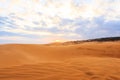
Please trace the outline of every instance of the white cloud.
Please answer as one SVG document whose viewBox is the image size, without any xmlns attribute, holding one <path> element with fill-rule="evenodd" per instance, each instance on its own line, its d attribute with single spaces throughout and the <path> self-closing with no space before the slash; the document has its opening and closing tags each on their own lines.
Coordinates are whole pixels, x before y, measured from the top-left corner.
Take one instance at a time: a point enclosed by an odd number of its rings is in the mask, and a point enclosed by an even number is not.
<svg viewBox="0 0 120 80">
<path fill-rule="evenodd" d="M 31 38 L 20 36 L 1 36 L 0 39 L 1 42 L 0 43 L 4 44 L 5 43 L 32 43 L 30 44 L 35 43 L 44 43 L 44 41 L 39 38 Z"/>
<path fill-rule="evenodd" d="M 64 25 L 60 25 L 63 19 L 71 20 L 76 21 L 74 20 L 80 19 L 86 21 L 90 21 L 89 25 L 85 23 L 82 27 L 86 27 L 89 29 L 92 27 L 97 27 L 98 25 L 93 22 L 94 18 L 102 16 L 104 16 L 104 17 L 106 21 L 115 20 L 120 20 L 120 8 L 119 10 L 120 4 L 120 0 L 8 0 L 10 1 L 5 0 L 1 0 L 0 3 L 0 15 L 3 16 L 7 16 L 11 21 L 12 19 L 14 24 L 15 24 L 13 28 L 9 26 L 4 25 L 0 27 L 0 31 L 4 31 L 13 33 L 22 34 L 41 36 L 54 36 L 63 37 L 68 36 L 72 38 L 73 37 L 82 37 L 82 35 L 76 33 L 75 30 L 79 27 L 81 27 L 81 25 L 75 25 L 76 22 L 69 22 L 69 24 Z M 56 33 L 48 30 L 51 29 L 55 29 L 53 28 L 57 29 L 56 28 L 60 30 L 60 32 Z M 35 28 L 40 30 L 34 30 Z M 10 15 L 10 14 L 15 14 L 11 16 Z M 37 24 L 33 23 L 35 22 L 39 24 Z M 21 18 L 21 20 L 19 19 L 17 18 Z M 45 28 L 44 29 L 44 30 L 41 29 Z M 66 35 L 67 34 L 69 35 Z"/>
<path fill-rule="evenodd" d="M 119 10 L 120 5 L 118 4 L 120 4 L 120 0 L 95 0 L 87 1 L 89 0 L 83 1 L 81 0 L 79 3 L 79 5 L 76 5 L 77 0 L 65 0 L 67 1 L 61 0 L 45 0 L 47 1 L 39 0 L 41 1 L 37 0 L 28 0 L 30 1 L 22 0 L 11 0 L 7 2 L 3 1 L 0 1 L 1 2 L 7 5 L 4 9 L 3 7 L 4 11 L 3 10 L 2 14 L 3 12 L 7 14 L 7 13 L 10 14 L 8 13 L 24 14 L 21 16 L 27 17 L 29 14 L 29 19 L 32 19 L 34 15 L 35 17 L 36 15 L 32 13 L 35 12 L 40 12 L 46 16 L 50 17 L 59 16 L 61 18 L 65 18 L 74 19 L 80 17 L 84 19 L 91 19 L 98 16 L 105 15 L 106 17 L 106 19 L 113 19 L 118 17 L 119 15 L 120 17 L 120 8 Z"/>
<path fill-rule="evenodd" d="M 100 1 L 96 1 L 96 3 L 95 3 L 98 8 L 99 13 L 97 14 L 105 16 L 105 18 L 107 21 L 114 20 L 120 20 L 120 13 L 119 15 L 120 11 L 120 8 L 119 10 L 120 5 L 118 4 L 120 4 L 120 0 L 98 0 Z"/>
<path fill-rule="evenodd" d="M 28 39 L 26 37 L 16 36 L 2 36 L 1 35 L 0 40 L 19 40 Z"/>
<path fill-rule="evenodd" d="M 4 31 L 8 32 L 21 34 L 26 35 L 24 34 L 29 35 L 44 36 L 48 36 L 52 35 L 52 33 L 43 31 L 35 31 L 25 30 L 20 28 L 16 29 L 8 27 L 3 27 L 3 29 L 2 27 L 0 31 Z"/>
</svg>

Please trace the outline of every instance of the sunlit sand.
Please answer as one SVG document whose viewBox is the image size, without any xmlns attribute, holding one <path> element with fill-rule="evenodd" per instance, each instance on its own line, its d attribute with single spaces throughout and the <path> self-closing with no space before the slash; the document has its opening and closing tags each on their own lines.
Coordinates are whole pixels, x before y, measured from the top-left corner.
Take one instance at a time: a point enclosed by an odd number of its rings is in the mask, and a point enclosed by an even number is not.
<svg viewBox="0 0 120 80">
<path fill-rule="evenodd" d="M 0 80 L 120 80 L 120 42 L 118 41 L 114 42 L 88 42 L 80 44 L 62 45 L 61 44 L 55 45 L 56 44 L 46 45 L 20 44 L 16 44 L 0 45 Z"/>
</svg>

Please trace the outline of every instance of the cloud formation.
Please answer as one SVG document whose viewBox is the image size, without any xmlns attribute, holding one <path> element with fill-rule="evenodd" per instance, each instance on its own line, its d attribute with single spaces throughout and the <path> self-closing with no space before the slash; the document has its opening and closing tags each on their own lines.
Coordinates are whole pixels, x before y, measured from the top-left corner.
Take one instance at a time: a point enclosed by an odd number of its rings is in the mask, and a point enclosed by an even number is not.
<svg viewBox="0 0 120 80">
<path fill-rule="evenodd" d="M 27 40 L 31 42 L 29 38 L 33 37 L 35 42 L 36 39 L 41 41 L 36 41 L 36 42 L 41 43 L 46 42 L 50 42 L 53 40 L 58 39 L 56 38 L 63 40 L 69 40 L 84 39 L 100 37 L 113 36 L 119 36 L 120 32 L 120 8 L 119 10 L 120 4 L 120 0 L 65 0 L 27 0 L 1 0 L 0 3 L 0 37 L 1 43 L 3 39 L 9 41 L 11 36 L 11 38 L 15 39 L 14 36 L 17 39 L 12 42 L 19 42 L 21 38 L 22 39 L 24 39 L 26 43 L 27 41 Z M 8 34 L 10 33 L 11 35 Z"/>
</svg>

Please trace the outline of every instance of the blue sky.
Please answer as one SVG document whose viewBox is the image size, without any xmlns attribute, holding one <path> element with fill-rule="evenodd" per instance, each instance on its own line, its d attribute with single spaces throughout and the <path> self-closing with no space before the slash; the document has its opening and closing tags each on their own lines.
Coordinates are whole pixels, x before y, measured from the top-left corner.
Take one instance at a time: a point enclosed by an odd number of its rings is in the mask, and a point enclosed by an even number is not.
<svg viewBox="0 0 120 80">
<path fill-rule="evenodd" d="M 46 43 L 53 42 L 57 40 L 58 41 L 78 40 L 96 38 L 105 37 L 109 37 L 120 36 L 120 0 L 0 0 L 0 43 Z"/>
</svg>

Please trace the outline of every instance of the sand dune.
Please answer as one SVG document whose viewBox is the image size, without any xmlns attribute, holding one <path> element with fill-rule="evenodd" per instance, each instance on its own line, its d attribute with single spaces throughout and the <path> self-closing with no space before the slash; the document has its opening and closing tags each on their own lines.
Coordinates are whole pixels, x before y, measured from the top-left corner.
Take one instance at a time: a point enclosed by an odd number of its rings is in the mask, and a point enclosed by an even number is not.
<svg viewBox="0 0 120 80">
<path fill-rule="evenodd" d="M 0 80 L 120 80 L 120 42 L 118 41 L 115 42 L 88 42 L 80 44 L 62 45 L 57 44 L 47 45 L 23 44 L 14 44 L 0 45 Z"/>
</svg>

